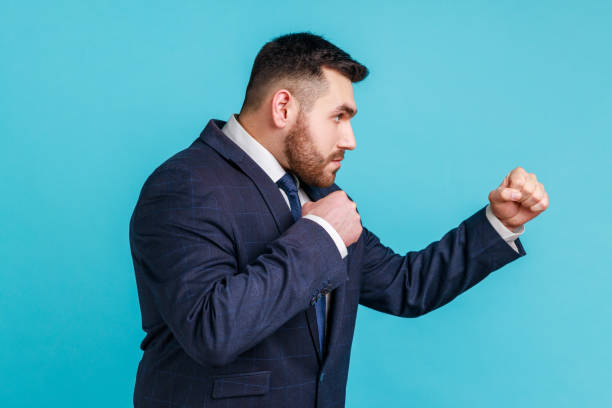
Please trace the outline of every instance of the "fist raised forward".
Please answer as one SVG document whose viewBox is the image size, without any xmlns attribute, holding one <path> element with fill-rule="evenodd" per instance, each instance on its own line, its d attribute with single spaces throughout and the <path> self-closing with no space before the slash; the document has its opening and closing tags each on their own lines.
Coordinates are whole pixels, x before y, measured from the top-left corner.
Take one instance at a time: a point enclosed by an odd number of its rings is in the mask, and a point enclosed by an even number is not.
<svg viewBox="0 0 612 408">
<path fill-rule="evenodd" d="M 549 198 L 543 184 L 538 181 L 535 174 L 526 172 L 522 167 L 515 167 L 504 179 L 498 188 L 489 193 L 490 208 L 493 214 L 509 229 L 513 230 L 535 217 L 547 209 L 549 205 Z"/>
</svg>

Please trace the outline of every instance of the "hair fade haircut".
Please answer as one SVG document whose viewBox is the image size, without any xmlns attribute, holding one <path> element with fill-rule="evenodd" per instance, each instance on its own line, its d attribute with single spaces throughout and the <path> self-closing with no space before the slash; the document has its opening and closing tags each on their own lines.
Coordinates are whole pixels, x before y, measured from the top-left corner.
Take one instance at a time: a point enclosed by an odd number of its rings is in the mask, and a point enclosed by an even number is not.
<svg viewBox="0 0 612 408">
<path fill-rule="evenodd" d="M 256 56 L 252 69 L 241 112 L 256 110 L 260 107 L 269 89 L 273 85 L 289 90 L 299 102 L 301 110 L 308 112 L 313 108 L 314 103 L 323 93 L 329 86 L 323 74 L 322 67 L 333 69 L 343 75 L 354 83 L 362 80 L 370 73 L 365 66 L 352 59 L 350 55 L 320 36 L 307 32 L 301 33 L 292 33 L 280 36 L 265 44 Z"/>
</svg>

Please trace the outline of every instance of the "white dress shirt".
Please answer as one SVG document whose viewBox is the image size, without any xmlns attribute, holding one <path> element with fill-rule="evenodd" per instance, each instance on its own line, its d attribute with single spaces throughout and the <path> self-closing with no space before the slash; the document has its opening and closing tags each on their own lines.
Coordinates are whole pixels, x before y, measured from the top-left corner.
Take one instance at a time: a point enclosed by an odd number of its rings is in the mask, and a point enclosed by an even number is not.
<svg viewBox="0 0 612 408">
<path fill-rule="evenodd" d="M 223 133 L 243 150 L 244 150 L 251 159 L 264 170 L 274 183 L 283 177 L 286 172 L 271 153 L 245 130 L 236 118 L 236 114 L 232 114 L 228 121 L 221 129 Z M 486 216 L 493 227 L 508 244 L 518 253 L 518 249 L 514 241 L 524 232 L 524 226 L 520 227 L 513 232 L 506 228 L 503 224 L 491 211 L 489 205 L 486 206 Z M 342 258 L 346 257 L 347 253 L 347 249 L 342 239 L 337 231 L 324 219 L 315 215 L 310 214 L 303 216 L 322 226 L 328 233 L 336 245 Z M 301 206 L 306 202 L 311 201 L 299 184 L 299 181 L 294 175 Z M 328 315 L 331 293 L 326 294 L 326 320 Z M 284 191 L 279 188 L 279 190 L 290 208 L 289 199 Z"/>
</svg>

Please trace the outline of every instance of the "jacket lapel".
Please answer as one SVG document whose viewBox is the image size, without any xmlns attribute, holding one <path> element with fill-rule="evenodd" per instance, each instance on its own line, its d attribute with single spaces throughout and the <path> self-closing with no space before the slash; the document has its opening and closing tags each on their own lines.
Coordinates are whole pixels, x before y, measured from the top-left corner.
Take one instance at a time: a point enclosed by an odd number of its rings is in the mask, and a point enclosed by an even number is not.
<svg viewBox="0 0 612 408">
<path fill-rule="evenodd" d="M 246 175 L 251 179 L 260 193 L 275 221 L 279 235 L 283 232 L 293 223 L 293 219 L 281 194 L 278 187 L 262 169 L 238 146 L 220 130 L 226 122 L 212 118 L 201 133 L 200 138 L 203 142 L 209 145 L 225 158 L 235 164 Z"/>
</svg>

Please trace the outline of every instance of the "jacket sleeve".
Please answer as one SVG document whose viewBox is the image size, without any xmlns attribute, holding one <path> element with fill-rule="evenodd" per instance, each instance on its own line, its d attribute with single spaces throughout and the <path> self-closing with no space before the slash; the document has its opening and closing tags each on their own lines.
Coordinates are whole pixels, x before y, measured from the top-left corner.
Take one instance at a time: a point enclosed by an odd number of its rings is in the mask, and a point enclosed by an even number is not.
<svg viewBox="0 0 612 408">
<path fill-rule="evenodd" d="M 363 230 L 365 246 L 360 297 L 361 304 L 379 311 L 403 317 L 414 317 L 422 315 L 444 305 L 479 282 L 496 269 L 526 254 L 520 241 L 515 240 L 520 253 L 515 252 L 492 227 L 485 214 L 484 207 L 446 234 L 438 241 L 432 243 L 420 251 L 412 251 L 403 256 L 396 254 L 389 248 L 380 243 L 379 238 L 365 228 Z"/>
<path fill-rule="evenodd" d="M 306 310 L 322 289 L 331 290 L 347 280 L 346 267 L 333 241 L 323 227 L 310 219 L 300 219 L 275 240 L 267 244 L 263 252 L 242 269 L 237 266 L 236 247 L 243 244 L 234 240 L 235 218 L 217 202 L 218 190 L 196 191 L 192 188 L 192 176 L 188 170 L 157 170 L 145 184 L 130 223 L 130 240 L 133 256 L 142 266 L 140 279 L 147 287 L 162 318 L 187 354 L 201 364 L 223 365 L 232 362 L 238 355 L 256 345 L 301 311 Z"/>
</svg>

